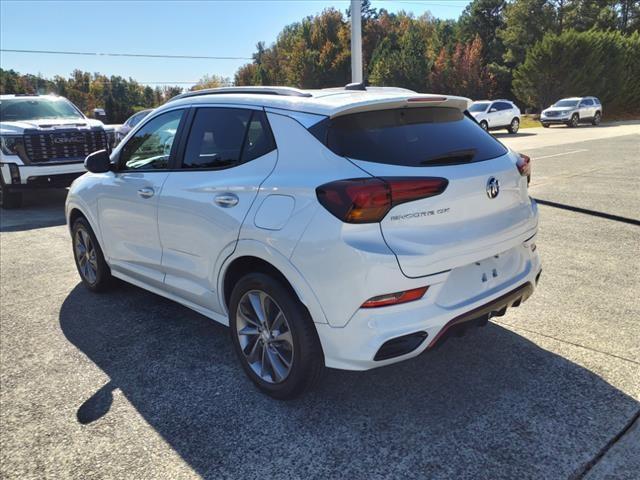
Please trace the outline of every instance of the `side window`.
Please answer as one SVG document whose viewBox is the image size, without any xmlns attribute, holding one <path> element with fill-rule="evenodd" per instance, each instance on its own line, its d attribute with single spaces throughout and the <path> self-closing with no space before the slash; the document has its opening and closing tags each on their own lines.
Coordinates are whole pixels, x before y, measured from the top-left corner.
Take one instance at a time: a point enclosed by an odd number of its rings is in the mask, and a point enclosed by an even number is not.
<svg viewBox="0 0 640 480">
<path fill-rule="evenodd" d="M 276 147 L 268 122 L 266 115 L 263 111 L 254 111 L 250 122 L 243 151 L 242 161 L 247 162 L 266 154 L 276 149 Z"/>
<path fill-rule="evenodd" d="M 511 105 L 505 102 L 499 102 L 497 103 L 498 107 L 499 112 L 500 111 L 504 111 L 508 110 L 512 108 Z"/>
<path fill-rule="evenodd" d="M 209 168 L 214 169 L 231 167 L 258 157 L 272 150 L 274 146 L 264 112 L 241 109 L 227 108 L 201 108 L 196 111 L 186 147 L 183 163 L 183 168 L 187 169 L 191 168 L 198 169 Z"/>
<path fill-rule="evenodd" d="M 593 102 L 589 99 L 583 99 L 581 102 L 581 106 L 592 106 L 593 104 Z"/>
<path fill-rule="evenodd" d="M 494 102 L 490 107 L 488 111 L 490 113 L 496 112 L 500 110 L 498 102 Z"/>
<path fill-rule="evenodd" d="M 121 151 L 119 162 L 119 170 L 135 170 L 139 169 L 150 170 L 167 169 L 173 148 L 174 140 L 183 116 L 184 110 L 173 110 L 156 117 L 144 125 L 127 143 Z"/>
</svg>

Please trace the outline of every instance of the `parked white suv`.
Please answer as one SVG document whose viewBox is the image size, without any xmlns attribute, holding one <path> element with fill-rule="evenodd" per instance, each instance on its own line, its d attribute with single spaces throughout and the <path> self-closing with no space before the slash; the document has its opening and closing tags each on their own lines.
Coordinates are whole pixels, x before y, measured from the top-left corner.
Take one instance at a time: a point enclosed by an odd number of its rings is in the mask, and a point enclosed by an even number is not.
<svg viewBox="0 0 640 480">
<path fill-rule="evenodd" d="M 514 134 L 518 132 L 520 125 L 521 112 L 517 106 L 508 100 L 485 100 L 481 101 L 475 101 L 469 108 L 469 112 L 476 120 L 484 130 L 507 129 L 508 132 Z"/>
<path fill-rule="evenodd" d="M 85 160 L 89 172 L 73 183 L 65 207 L 76 263 L 83 283 L 92 291 L 104 290 L 114 276 L 171 299 L 230 327 L 231 340 L 246 373 L 262 390 L 277 398 L 291 398 L 313 384 L 325 367 L 362 371 L 407 359 L 435 346 L 451 332 L 481 323 L 518 305 L 532 295 L 541 271 L 536 242 L 539 210 L 527 191 L 530 160 L 511 151 L 485 132 L 465 113 L 470 101 L 459 97 L 427 95 L 380 89 L 306 91 L 281 87 L 239 87 L 191 92 L 178 97 L 148 115 L 109 155 L 97 151 Z"/>
<path fill-rule="evenodd" d="M 595 126 L 599 125 L 601 121 L 603 112 L 601 103 L 599 99 L 595 97 L 573 97 L 560 100 L 548 108 L 542 111 L 540 119 L 543 127 L 547 128 L 552 124 L 564 124 L 570 127 L 576 127 L 581 123 L 590 123 Z"/>
<path fill-rule="evenodd" d="M 74 179 L 85 172 L 84 161 L 87 155 L 95 151 L 107 148 L 113 139 L 113 130 L 106 129 L 101 121 L 86 118 L 80 110 L 65 98 L 51 95 L 23 95 L 0 95 L 0 203 L 3 208 L 18 208 L 22 203 L 22 192 L 29 189 L 42 188 L 68 187 Z"/>
</svg>

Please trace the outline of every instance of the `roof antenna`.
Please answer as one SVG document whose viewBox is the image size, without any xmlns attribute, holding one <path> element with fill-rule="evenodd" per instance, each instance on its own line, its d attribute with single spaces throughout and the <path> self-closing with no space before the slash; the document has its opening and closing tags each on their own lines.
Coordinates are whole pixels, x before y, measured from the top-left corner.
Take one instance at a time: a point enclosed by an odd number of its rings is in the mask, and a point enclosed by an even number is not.
<svg viewBox="0 0 640 480">
<path fill-rule="evenodd" d="M 357 82 L 355 83 L 350 83 L 345 86 L 345 90 L 357 90 L 362 91 L 366 90 L 366 88 L 364 82 Z"/>
</svg>

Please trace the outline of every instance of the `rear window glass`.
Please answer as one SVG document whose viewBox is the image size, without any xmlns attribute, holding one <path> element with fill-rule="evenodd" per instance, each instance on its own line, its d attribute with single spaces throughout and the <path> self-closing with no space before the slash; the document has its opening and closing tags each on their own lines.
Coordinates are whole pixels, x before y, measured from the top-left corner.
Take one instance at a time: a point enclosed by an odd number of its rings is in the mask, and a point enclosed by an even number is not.
<svg viewBox="0 0 640 480">
<path fill-rule="evenodd" d="M 485 131 L 469 116 L 457 109 L 441 107 L 429 107 L 425 108 L 409 108 L 382 110 L 347 115 L 323 122 L 325 127 L 314 126 L 311 132 L 336 154 L 354 159 L 387 164 L 418 167 L 423 166 L 434 166 L 476 162 L 498 157 L 507 153 L 506 148 Z"/>
</svg>

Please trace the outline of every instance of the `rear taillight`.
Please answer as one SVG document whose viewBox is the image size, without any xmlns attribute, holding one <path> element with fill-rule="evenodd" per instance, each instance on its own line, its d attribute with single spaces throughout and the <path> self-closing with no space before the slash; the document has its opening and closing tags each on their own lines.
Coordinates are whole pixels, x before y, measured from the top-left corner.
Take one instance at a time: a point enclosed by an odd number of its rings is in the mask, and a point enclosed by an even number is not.
<svg viewBox="0 0 640 480">
<path fill-rule="evenodd" d="M 521 176 L 527 176 L 527 182 L 529 185 L 531 174 L 531 158 L 528 156 L 523 154 L 519 154 L 519 158 L 516 164 L 519 172 L 520 172 Z"/>
<path fill-rule="evenodd" d="M 434 196 L 441 194 L 447 188 L 448 180 L 437 177 L 386 177 L 384 178 L 360 178 L 334 181 L 320 186 L 316 190 L 319 202 L 331 213 L 339 219 L 347 223 L 373 223 L 381 221 L 394 206 L 404 203 Z"/>
<path fill-rule="evenodd" d="M 373 297 L 362 304 L 361 308 L 374 308 L 393 305 L 410 302 L 421 299 L 427 291 L 428 286 L 405 291 L 399 292 Z"/>
</svg>

